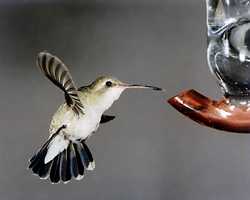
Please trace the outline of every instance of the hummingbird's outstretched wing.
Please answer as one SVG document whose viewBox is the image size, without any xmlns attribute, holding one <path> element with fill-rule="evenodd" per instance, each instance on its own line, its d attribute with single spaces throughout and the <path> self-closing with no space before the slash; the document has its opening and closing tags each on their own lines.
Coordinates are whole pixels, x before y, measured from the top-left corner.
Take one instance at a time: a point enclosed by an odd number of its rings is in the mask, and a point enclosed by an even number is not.
<svg viewBox="0 0 250 200">
<path fill-rule="evenodd" d="M 53 55 L 49 53 L 46 52 L 42 52 L 38 54 L 37 60 L 37 64 L 42 71 L 49 80 L 50 80 L 57 86 L 64 91 L 67 105 L 71 107 L 73 111 L 77 114 L 84 114 L 83 112 L 83 108 L 84 108 L 81 102 L 77 93 L 77 89 L 75 85 L 67 67 L 60 59 Z"/>
</svg>

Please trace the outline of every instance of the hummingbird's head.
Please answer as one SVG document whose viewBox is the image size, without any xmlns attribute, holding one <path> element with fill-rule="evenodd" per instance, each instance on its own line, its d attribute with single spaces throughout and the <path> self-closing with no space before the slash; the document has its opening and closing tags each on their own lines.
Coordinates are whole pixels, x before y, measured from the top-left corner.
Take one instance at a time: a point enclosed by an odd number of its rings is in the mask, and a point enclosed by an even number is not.
<svg viewBox="0 0 250 200">
<path fill-rule="evenodd" d="M 100 104 L 102 104 L 107 109 L 112 105 L 114 101 L 118 100 L 123 91 L 127 89 L 151 89 L 160 91 L 164 89 L 162 89 L 158 87 L 146 85 L 134 84 L 129 84 L 122 82 L 116 78 L 109 76 L 101 76 L 91 83 L 90 87 L 92 94 L 94 94 L 96 100 L 99 100 Z"/>
</svg>

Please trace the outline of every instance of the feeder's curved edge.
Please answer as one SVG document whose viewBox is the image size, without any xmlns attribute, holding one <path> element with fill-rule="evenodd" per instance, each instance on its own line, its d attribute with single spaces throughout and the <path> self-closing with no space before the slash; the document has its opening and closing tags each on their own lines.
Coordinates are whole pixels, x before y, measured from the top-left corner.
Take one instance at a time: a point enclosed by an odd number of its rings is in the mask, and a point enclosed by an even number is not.
<svg viewBox="0 0 250 200">
<path fill-rule="evenodd" d="M 183 92 L 176 96 L 169 99 L 168 102 L 171 105 L 177 110 L 184 115 L 197 122 L 200 124 L 213 128 L 220 130 L 226 131 L 243 134 L 250 134 L 250 108 L 242 107 L 237 107 L 231 104 L 225 99 L 219 101 L 215 101 L 205 96 L 194 90 L 189 90 Z"/>
</svg>

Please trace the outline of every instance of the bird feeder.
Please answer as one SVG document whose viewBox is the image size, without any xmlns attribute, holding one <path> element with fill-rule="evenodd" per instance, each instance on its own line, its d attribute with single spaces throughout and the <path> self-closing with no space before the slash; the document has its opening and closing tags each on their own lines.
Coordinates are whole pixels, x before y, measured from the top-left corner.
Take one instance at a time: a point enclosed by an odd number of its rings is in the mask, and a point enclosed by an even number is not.
<svg viewBox="0 0 250 200">
<path fill-rule="evenodd" d="M 207 12 L 207 34 L 208 38 L 207 57 L 210 70 L 216 79 L 218 84 L 223 92 L 224 98 L 218 101 L 209 98 L 194 90 L 185 91 L 176 96 L 169 99 L 168 102 L 180 112 L 198 123 L 214 128 L 227 131 L 239 133 L 250 133 L 250 0 L 206 0 Z"/>
</svg>

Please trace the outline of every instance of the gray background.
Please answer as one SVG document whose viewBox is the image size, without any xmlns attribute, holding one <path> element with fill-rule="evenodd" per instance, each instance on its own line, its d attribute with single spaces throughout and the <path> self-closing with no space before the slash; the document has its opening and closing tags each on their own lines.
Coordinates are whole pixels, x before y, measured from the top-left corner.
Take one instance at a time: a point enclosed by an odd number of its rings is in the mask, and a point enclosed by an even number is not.
<svg viewBox="0 0 250 200">
<path fill-rule="evenodd" d="M 213 98 L 220 98 L 221 94 L 206 64 L 206 40 L 205 1 L 192 0 L 162 0 L 152 1 L 148 0 L 110 1 L 99 0 L 95 1 L 74 1 L 69 2 L 54 1 L 9 1 L 0 1 L 0 88 L 2 93 L 0 103 L 0 125 L 1 129 L 0 142 L 0 200 L 10 200 L 31 199 L 35 200 L 56 199 L 64 200 L 69 199 L 138 199 L 205 200 L 249 200 L 250 190 L 250 136 L 227 134 L 198 125 L 178 113 L 166 103 L 166 99 L 185 89 L 194 88 Z M 116 120 L 101 127 L 97 133 L 88 142 L 96 161 L 96 170 L 88 173 L 83 181 L 68 184 L 52 185 L 47 181 L 41 181 L 26 169 L 29 158 L 48 136 L 48 126 L 51 116 L 63 99 L 62 93 L 41 74 L 35 64 L 36 54 L 42 50 L 47 50 L 63 59 L 70 68 L 72 75 L 79 86 L 87 84 L 98 76 L 104 74 L 111 74 L 124 81 L 155 84 L 167 88 L 167 94 L 152 93 L 148 91 L 127 91 L 108 113 L 117 115 Z"/>
</svg>

